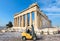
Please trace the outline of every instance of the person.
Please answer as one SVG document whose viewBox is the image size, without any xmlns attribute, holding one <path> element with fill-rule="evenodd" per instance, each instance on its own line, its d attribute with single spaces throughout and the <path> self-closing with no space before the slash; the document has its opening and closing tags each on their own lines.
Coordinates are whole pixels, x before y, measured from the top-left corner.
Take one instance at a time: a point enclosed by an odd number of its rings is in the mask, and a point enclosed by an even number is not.
<svg viewBox="0 0 60 41">
<path fill-rule="evenodd" d="M 29 29 L 25 32 L 30 33 L 30 30 Z"/>
</svg>

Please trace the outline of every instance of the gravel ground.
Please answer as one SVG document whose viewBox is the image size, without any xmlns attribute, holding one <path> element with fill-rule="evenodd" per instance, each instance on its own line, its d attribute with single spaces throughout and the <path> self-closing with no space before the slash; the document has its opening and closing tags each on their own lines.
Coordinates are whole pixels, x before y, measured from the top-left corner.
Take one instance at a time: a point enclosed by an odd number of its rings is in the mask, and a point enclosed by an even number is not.
<svg viewBox="0 0 60 41">
<path fill-rule="evenodd" d="M 7 32 L 5 33 L 1 33 L 0 36 L 0 41 L 20 41 L 21 39 L 20 40 L 21 36 L 20 32 Z"/>
<path fill-rule="evenodd" d="M 5 33 L 0 33 L 0 41 L 23 41 L 21 40 L 21 36 L 20 32 L 7 32 Z M 60 34 L 55 34 L 57 35 L 46 35 L 48 36 L 44 35 L 43 34 L 42 38 L 37 40 L 38 41 L 60 41 Z M 31 40 L 26 40 L 29 41 L 33 41 Z"/>
</svg>

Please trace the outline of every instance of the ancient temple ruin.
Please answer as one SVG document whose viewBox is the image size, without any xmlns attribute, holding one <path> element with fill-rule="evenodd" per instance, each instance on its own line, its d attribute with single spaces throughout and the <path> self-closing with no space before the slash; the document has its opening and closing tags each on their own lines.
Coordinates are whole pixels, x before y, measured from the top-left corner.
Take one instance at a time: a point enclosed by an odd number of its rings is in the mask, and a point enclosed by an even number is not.
<svg viewBox="0 0 60 41">
<path fill-rule="evenodd" d="M 37 3 L 35 3 L 31 5 L 26 9 L 21 12 L 18 13 L 14 15 L 14 27 L 26 27 L 30 28 L 32 24 L 33 24 L 35 28 L 40 28 L 51 27 L 51 22 L 48 18 L 40 9 Z"/>
</svg>

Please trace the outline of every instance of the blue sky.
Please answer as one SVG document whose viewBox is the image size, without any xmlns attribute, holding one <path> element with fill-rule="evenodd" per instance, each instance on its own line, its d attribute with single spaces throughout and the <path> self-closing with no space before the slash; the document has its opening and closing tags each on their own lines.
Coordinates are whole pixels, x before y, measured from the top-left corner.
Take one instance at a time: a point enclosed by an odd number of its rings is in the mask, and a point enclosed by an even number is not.
<svg viewBox="0 0 60 41">
<path fill-rule="evenodd" d="M 47 15 L 52 22 L 52 25 L 55 26 L 60 26 L 60 21 L 59 23 L 60 19 L 60 0 L 0 0 L 0 24 L 1 26 L 6 24 L 10 21 L 14 22 L 13 21 L 14 14 L 15 14 L 27 8 L 28 7 L 30 7 L 28 6 L 35 2 L 37 2 L 39 6 L 43 13 Z"/>
</svg>

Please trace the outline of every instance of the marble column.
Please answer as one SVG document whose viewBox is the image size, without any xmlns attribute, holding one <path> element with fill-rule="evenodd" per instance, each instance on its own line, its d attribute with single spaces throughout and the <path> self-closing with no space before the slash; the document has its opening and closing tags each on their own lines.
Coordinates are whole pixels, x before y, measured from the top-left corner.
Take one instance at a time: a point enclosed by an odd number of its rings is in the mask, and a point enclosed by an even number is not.
<svg viewBox="0 0 60 41">
<path fill-rule="evenodd" d="M 38 15 L 38 19 L 37 17 L 38 23 L 38 27 L 40 27 L 40 15 L 41 14 L 37 13 Z"/>
<path fill-rule="evenodd" d="M 18 27 L 20 27 L 20 17 L 18 17 Z"/>
<path fill-rule="evenodd" d="M 25 27 L 29 26 L 28 25 L 28 17 L 26 13 L 25 18 L 26 16 Z"/>
<path fill-rule="evenodd" d="M 19 16 L 18 18 L 18 28 L 19 26 Z"/>
<path fill-rule="evenodd" d="M 51 24 L 49 19 L 47 26 L 48 24 L 48 27 L 51 27 Z"/>
<path fill-rule="evenodd" d="M 19 27 L 21 27 L 21 17 L 19 15 Z"/>
<path fill-rule="evenodd" d="M 49 22 L 50 22 L 50 27 L 52 27 L 51 23 L 51 19 Z"/>
<path fill-rule="evenodd" d="M 43 20 L 41 16 L 40 17 L 40 29 L 42 27 L 43 21 L 41 20 Z"/>
<path fill-rule="evenodd" d="M 39 14 L 40 26 L 40 28 L 44 27 L 44 22 L 43 24 L 44 20 L 44 19 L 40 12 L 39 11 L 40 16 Z"/>
<path fill-rule="evenodd" d="M 17 28 L 18 26 L 18 16 L 17 18 Z"/>
<path fill-rule="evenodd" d="M 17 28 L 17 19 L 16 17 L 15 25 Z"/>
<path fill-rule="evenodd" d="M 38 18 L 37 15 L 37 11 L 35 11 L 35 27 L 38 27 L 38 23 L 37 18 Z"/>
<path fill-rule="evenodd" d="M 24 14 L 22 17 L 22 27 L 24 27 Z"/>
<path fill-rule="evenodd" d="M 30 14 L 30 28 L 32 24 L 32 11 Z"/>
<path fill-rule="evenodd" d="M 14 28 L 16 25 L 16 18 L 14 18 Z"/>
<path fill-rule="evenodd" d="M 20 16 L 20 27 L 22 27 L 22 16 Z"/>
</svg>

